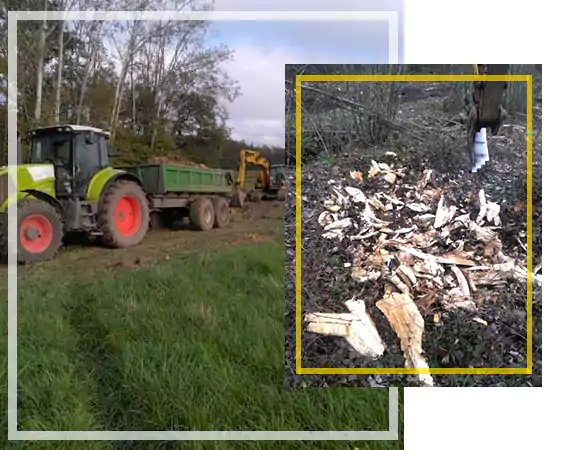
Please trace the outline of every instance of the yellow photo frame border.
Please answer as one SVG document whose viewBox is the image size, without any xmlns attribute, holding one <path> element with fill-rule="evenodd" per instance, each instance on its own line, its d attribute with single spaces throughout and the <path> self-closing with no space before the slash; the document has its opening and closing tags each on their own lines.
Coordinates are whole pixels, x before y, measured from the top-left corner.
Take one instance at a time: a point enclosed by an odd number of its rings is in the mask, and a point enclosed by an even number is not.
<svg viewBox="0 0 570 450">
<path fill-rule="evenodd" d="M 295 206 L 296 214 L 296 245 L 295 249 L 296 263 L 296 372 L 299 375 L 312 375 L 357 374 L 361 375 L 382 374 L 488 374 L 504 375 L 509 374 L 532 374 L 532 75 L 353 75 L 296 75 L 296 93 L 296 202 Z M 477 81 L 518 82 L 526 82 L 526 96 L 527 115 L 526 119 L 527 152 L 527 313 L 527 346 L 526 367 L 520 368 L 335 368 L 312 368 L 302 367 L 301 333 L 302 327 L 302 313 L 301 300 L 302 294 L 301 207 L 301 162 L 302 150 L 301 145 L 302 125 L 302 82 L 475 82 Z"/>
</svg>

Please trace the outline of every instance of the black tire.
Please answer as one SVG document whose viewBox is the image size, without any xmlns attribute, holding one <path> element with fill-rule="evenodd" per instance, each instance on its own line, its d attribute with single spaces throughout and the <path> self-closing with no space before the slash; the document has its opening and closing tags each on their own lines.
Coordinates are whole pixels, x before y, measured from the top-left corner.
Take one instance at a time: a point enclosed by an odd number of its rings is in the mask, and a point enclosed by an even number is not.
<svg viewBox="0 0 570 450">
<path fill-rule="evenodd" d="M 214 225 L 216 215 L 212 201 L 206 197 L 199 197 L 191 203 L 189 214 L 190 224 L 192 228 L 201 231 L 207 231 L 212 229 Z"/>
<path fill-rule="evenodd" d="M 214 228 L 222 228 L 226 227 L 230 223 L 231 213 L 229 203 L 225 198 L 221 197 L 212 197 L 212 202 L 214 209 L 215 213 Z"/>
<path fill-rule="evenodd" d="M 166 210 L 154 211 L 150 212 L 150 229 L 171 229 L 175 227 L 176 223 L 183 219 L 185 215 L 182 215 L 178 209 L 164 209 Z"/>
<path fill-rule="evenodd" d="M 262 192 L 256 189 L 250 192 L 250 201 L 253 202 L 259 202 L 263 199 L 263 195 Z"/>
<path fill-rule="evenodd" d="M 51 259 L 55 256 L 62 244 L 63 234 L 63 225 L 60 214 L 57 209 L 45 201 L 28 199 L 20 201 L 17 208 L 18 218 L 18 238 L 17 261 L 23 264 Z"/>
<path fill-rule="evenodd" d="M 137 183 L 126 180 L 119 180 L 109 187 L 103 199 L 101 207 L 98 216 L 98 223 L 99 227 L 102 232 L 102 241 L 103 245 L 113 248 L 125 248 L 138 245 L 144 238 L 148 231 L 150 223 L 150 216 L 149 207 L 145 192 Z M 130 206 L 124 208 L 132 208 L 132 213 L 133 219 L 129 220 L 122 208 L 125 203 L 121 203 L 121 201 L 127 202 Z M 118 214 L 117 223 L 115 220 L 115 214 Z"/>
<path fill-rule="evenodd" d="M 163 215 L 161 211 L 154 211 L 150 212 L 150 225 L 149 227 L 151 230 L 162 229 L 166 228 L 166 226 Z"/>
</svg>

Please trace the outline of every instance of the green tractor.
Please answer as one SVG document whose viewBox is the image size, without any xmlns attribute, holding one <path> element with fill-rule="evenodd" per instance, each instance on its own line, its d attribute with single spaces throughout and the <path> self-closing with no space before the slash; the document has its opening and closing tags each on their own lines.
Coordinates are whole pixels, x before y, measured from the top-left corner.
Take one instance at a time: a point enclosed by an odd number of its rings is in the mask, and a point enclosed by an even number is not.
<svg viewBox="0 0 570 450">
<path fill-rule="evenodd" d="M 109 163 L 108 132 L 93 127 L 74 125 L 63 125 L 35 129 L 31 133 L 31 146 L 25 162 L 17 166 L 17 186 L 7 167 L 0 168 L 0 219 L 2 223 L 2 247 L 7 252 L 7 209 L 10 202 L 17 202 L 17 259 L 20 264 L 48 259 L 56 254 L 66 233 L 81 232 L 100 237 L 104 245 L 114 248 L 134 247 L 143 240 L 149 228 L 149 204 L 140 179 L 135 175 L 126 171 L 112 168 Z M 8 187 L 11 182 L 15 193 L 10 198 Z"/>
</svg>

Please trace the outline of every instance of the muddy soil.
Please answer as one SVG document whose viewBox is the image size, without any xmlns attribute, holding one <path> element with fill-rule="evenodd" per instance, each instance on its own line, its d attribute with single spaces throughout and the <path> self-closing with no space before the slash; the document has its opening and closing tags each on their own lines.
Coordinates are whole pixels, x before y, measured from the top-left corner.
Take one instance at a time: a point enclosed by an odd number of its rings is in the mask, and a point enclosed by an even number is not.
<svg viewBox="0 0 570 450">
<path fill-rule="evenodd" d="M 208 250 L 230 245 L 244 245 L 251 243 L 283 239 L 283 223 L 284 211 L 283 202 L 270 201 L 249 204 L 243 209 L 232 209 L 232 221 L 227 228 L 202 232 L 190 230 L 187 223 L 182 223 L 171 229 L 150 230 L 143 243 L 136 247 L 125 249 L 107 249 L 81 236 L 72 237 L 69 241 L 52 260 L 18 268 L 18 277 L 41 276 L 49 276 L 68 277 L 121 268 L 129 268 L 147 265 L 198 249 Z M 7 267 L 4 263 L 0 268 L 0 277 L 5 278 Z"/>
</svg>

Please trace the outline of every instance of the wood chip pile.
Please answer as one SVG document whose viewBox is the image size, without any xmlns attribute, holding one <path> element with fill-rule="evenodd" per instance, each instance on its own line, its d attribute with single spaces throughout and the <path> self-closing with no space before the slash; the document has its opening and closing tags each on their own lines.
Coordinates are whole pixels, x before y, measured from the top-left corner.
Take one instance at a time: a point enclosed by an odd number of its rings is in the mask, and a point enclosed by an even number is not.
<svg viewBox="0 0 570 450">
<path fill-rule="evenodd" d="M 349 270 L 353 279 L 361 283 L 382 283 L 385 295 L 376 304 L 398 336 L 408 367 L 423 368 L 420 380 L 427 385 L 433 384 L 422 349 L 423 319 L 417 306 L 427 307 L 437 300 L 448 309 L 461 308 L 476 312 L 478 303 L 483 299 L 479 291 L 511 283 L 527 283 L 526 261 L 521 261 L 505 254 L 499 234 L 501 226 L 501 208 L 498 202 L 490 201 L 482 189 L 463 199 L 449 200 L 431 170 L 425 170 L 419 181 L 408 181 L 407 170 L 373 160 L 367 173 L 351 171 L 345 181 L 329 180 L 330 195 L 322 201 L 323 208 L 318 218 L 324 238 L 345 243 L 352 260 L 339 270 Z M 384 345 L 373 322 L 365 309 L 363 301 L 353 298 L 345 303 L 350 312 L 345 314 L 312 313 L 305 316 L 307 331 L 343 337 L 361 354 L 374 359 L 382 358 Z M 533 282 L 541 283 L 540 275 L 534 275 Z"/>
</svg>

